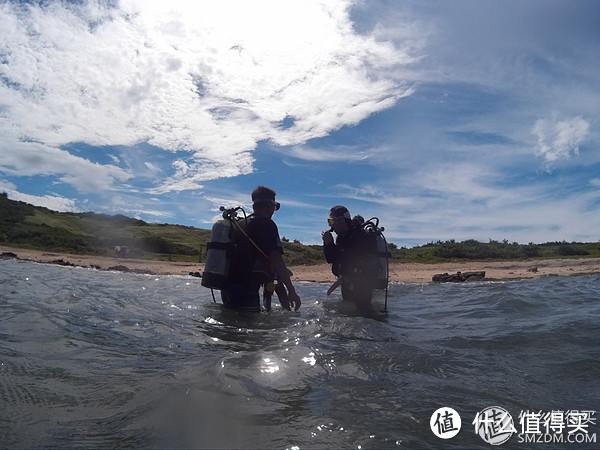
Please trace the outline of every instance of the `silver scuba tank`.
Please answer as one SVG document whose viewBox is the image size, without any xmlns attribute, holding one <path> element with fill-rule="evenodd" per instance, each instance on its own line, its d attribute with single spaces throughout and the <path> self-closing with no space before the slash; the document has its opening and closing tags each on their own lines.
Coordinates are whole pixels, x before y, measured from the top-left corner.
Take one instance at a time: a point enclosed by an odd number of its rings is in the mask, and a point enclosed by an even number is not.
<svg viewBox="0 0 600 450">
<path fill-rule="evenodd" d="M 233 225 L 230 219 L 224 218 L 216 222 L 213 226 L 211 232 L 210 240 L 207 245 L 207 252 L 205 265 L 201 283 L 205 287 L 219 290 L 225 287 L 229 273 L 230 263 L 230 254 L 233 243 Z"/>
</svg>

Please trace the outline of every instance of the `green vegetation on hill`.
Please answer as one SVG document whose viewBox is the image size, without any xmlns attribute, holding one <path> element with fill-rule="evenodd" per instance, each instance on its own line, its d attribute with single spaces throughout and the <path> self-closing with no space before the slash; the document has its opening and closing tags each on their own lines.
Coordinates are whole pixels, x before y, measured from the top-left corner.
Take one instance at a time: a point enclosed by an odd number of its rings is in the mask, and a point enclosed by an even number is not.
<svg viewBox="0 0 600 450">
<path fill-rule="evenodd" d="M 143 221 L 119 215 L 112 216 L 88 212 L 84 213 L 58 213 L 42 207 L 35 207 L 25 203 L 10 200 L 4 195 L 0 195 L 0 244 L 28 248 L 71 253 L 77 251 L 83 254 L 106 255 L 115 255 L 115 247 L 127 248 L 127 257 L 154 259 L 166 258 L 170 255 L 177 255 L 181 261 L 198 261 L 201 248 L 205 250 L 211 231 L 191 227 L 163 224 L 149 224 Z"/>
<path fill-rule="evenodd" d="M 390 243 L 392 257 L 413 262 L 432 263 L 446 261 L 473 260 L 509 260 L 532 259 L 546 259 L 572 257 L 600 257 L 600 243 L 552 242 L 541 244 L 530 243 L 525 245 L 517 243 L 502 242 L 491 240 L 487 243 L 471 240 L 460 242 L 451 240 L 443 242 L 440 241 L 409 249 L 396 247 Z"/>
<path fill-rule="evenodd" d="M 6 194 L 0 194 L 0 245 L 59 252 L 89 254 L 104 256 L 115 255 L 115 247 L 127 248 L 126 257 L 164 260 L 171 256 L 175 261 L 197 262 L 200 257 L 205 258 L 207 243 L 210 237 L 210 230 L 178 225 L 153 224 L 119 215 L 113 216 L 89 212 L 81 213 L 61 213 L 9 199 Z M 440 241 L 413 248 L 399 248 L 391 242 L 388 246 L 392 259 L 407 262 L 431 263 L 452 260 L 503 260 L 578 257 L 600 257 L 600 243 L 576 243 L 558 242 L 542 244 L 523 244 L 493 241 L 485 243 L 474 240 L 459 242 L 452 241 Z M 321 245 L 308 245 L 282 238 L 285 252 L 286 263 L 290 265 L 325 263 Z"/>
</svg>

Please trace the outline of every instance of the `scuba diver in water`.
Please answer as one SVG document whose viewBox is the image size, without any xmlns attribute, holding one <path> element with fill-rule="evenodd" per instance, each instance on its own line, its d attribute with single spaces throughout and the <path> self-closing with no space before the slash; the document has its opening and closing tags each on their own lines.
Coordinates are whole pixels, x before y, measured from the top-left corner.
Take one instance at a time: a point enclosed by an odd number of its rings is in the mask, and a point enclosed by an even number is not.
<svg viewBox="0 0 600 450">
<path fill-rule="evenodd" d="M 252 193 L 253 207 L 254 213 L 247 217 L 235 220 L 233 247 L 226 285 L 221 290 L 221 296 L 223 303 L 226 307 L 244 311 L 261 312 L 259 289 L 264 285 L 266 308 L 270 309 L 270 296 L 275 288 L 273 283 L 274 277 L 279 281 L 276 292 L 283 308 L 289 310 L 293 309 L 297 311 L 300 307 L 301 301 L 291 281 L 291 271 L 287 268 L 283 259 L 283 250 L 277 226 L 272 219 L 274 212 L 278 210 L 280 205 L 275 199 L 276 194 L 274 190 L 264 186 L 258 186 Z"/>
<path fill-rule="evenodd" d="M 377 243 L 365 230 L 363 226 L 364 218 L 357 216 L 352 219 L 348 209 L 341 205 L 331 208 L 328 223 L 331 229 L 322 232 L 325 258 L 332 266 L 332 272 L 338 279 L 328 294 L 341 284 L 342 296 L 344 300 L 353 302 L 359 311 L 363 312 L 370 311 L 373 292 L 377 287 Z M 335 242 L 331 232 L 335 232 L 337 236 Z"/>
</svg>

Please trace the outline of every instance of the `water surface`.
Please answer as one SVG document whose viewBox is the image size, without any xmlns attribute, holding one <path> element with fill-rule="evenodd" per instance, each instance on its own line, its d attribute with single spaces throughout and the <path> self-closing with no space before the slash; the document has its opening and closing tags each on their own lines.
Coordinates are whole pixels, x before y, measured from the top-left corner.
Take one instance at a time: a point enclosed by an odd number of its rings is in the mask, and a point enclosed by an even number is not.
<svg viewBox="0 0 600 450">
<path fill-rule="evenodd" d="M 535 280 L 460 284 L 390 284 L 387 317 L 376 319 L 357 316 L 339 302 L 339 295 L 325 296 L 328 284 L 298 283 L 304 307 L 296 314 L 276 308 L 268 314 L 240 314 L 222 309 L 195 277 L 128 274 L 10 260 L 0 260 L 0 445 L 4 447 L 298 447 L 302 448 L 487 447 L 470 425 L 477 411 L 499 404 L 516 418 L 521 410 L 596 410 L 600 402 L 600 276 L 540 278 Z M 432 433 L 429 423 L 433 411 L 446 405 L 461 413 L 463 428 L 455 438 L 443 441 Z M 516 437 L 503 446 L 518 446 Z"/>
</svg>

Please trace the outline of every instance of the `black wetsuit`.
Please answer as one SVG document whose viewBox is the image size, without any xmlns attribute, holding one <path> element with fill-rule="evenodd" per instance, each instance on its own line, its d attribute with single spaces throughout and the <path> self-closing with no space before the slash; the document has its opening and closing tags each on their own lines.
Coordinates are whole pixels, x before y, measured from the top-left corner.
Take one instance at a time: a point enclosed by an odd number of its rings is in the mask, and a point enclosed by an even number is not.
<svg viewBox="0 0 600 450">
<path fill-rule="evenodd" d="M 377 270 L 376 249 L 376 242 L 374 238 L 365 232 L 364 228 L 352 226 L 347 233 L 337 236 L 336 241 L 324 245 L 324 252 L 327 262 L 332 263 L 332 271 L 334 275 L 342 278 L 341 286 L 343 299 L 354 302 L 358 308 L 366 308 L 370 307 L 373 291 L 375 287 Z"/>
<path fill-rule="evenodd" d="M 260 312 L 260 297 L 259 292 L 260 286 L 273 279 L 272 269 L 268 260 L 244 234 L 236 229 L 234 236 L 234 249 L 231 256 L 231 261 L 227 286 L 221 292 L 223 304 L 228 307 L 245 311 Z M 246 219 L 242 219 L 238 222 L 255 244 L 267 255 L 273 250 L 283 253 L 282 246 L 278 231 L 277 225 L 269 218 L 251 215 Z"/>
</svg>

